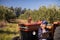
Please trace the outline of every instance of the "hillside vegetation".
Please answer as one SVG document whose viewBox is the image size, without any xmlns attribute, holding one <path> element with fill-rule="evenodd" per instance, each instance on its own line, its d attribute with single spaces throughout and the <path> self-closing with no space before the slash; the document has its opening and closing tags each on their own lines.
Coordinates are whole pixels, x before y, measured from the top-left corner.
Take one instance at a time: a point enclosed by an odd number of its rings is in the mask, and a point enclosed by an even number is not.
<svg viewBox="0 0 60 40">
<path fill-rule="evenodd" d="M 19 36 L 19 28 L 17 24 L 7 23 L 6 26 L 5 26 L 2 28 L 0 28 L 0 40 L 13 40 L 11 39 L 17 36 Z"/>
</svg>

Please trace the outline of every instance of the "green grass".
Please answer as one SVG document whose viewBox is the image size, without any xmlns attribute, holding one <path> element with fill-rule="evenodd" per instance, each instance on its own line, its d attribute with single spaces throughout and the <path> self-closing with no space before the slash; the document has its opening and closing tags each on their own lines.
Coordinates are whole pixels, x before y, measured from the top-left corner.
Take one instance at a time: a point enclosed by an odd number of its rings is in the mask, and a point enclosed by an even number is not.
<svg viewBox="0 0 60 40">
<path fill-rule="evenodd" d="M 11 39 L 17 36 L 19 36 L 19 34 L 7 34 L 5 33 L 1 34 L 0 32 L 0 40 L 13 40 Z"/>
<path fill-rule="evenodd" d="M 13 40 L 11 39 L 17 36 L 19 36 L 19 29 L 18 24 L 7 23 L 5 27 L 1 28 L 0 29 L 0 40 Z"/>
</svg>

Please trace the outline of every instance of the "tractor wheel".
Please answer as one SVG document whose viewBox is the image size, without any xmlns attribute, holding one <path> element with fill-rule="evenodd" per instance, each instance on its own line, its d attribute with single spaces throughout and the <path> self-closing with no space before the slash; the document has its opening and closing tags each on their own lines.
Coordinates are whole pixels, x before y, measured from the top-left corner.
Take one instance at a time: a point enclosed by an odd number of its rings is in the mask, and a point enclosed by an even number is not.
<svg viewBox="0 0 60 40">
<path fill-rule="evenodd" d="M 11 40 L 21 40 L 19 36 L 15 37 Z"/>
</svg>

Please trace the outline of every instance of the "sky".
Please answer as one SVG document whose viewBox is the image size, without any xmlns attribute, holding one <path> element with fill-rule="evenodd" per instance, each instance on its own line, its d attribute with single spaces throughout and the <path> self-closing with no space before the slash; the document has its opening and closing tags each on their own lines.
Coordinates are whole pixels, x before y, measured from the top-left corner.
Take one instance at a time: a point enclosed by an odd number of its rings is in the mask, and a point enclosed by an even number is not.
<svg viewBox="0 0 60 40">
<path fill-rule="evenodd" d="M 3 5 L 9 7 L 13 6 L 14 7 L 20 7 L 30 9 L 34 10 L 32 9 L 37 9 L 41 6 L 43 5 L 48 7 L 50 5 L 55 5 L 60 6 L 60 0 L 0 0 L 0 5 Z"/>
</svg>

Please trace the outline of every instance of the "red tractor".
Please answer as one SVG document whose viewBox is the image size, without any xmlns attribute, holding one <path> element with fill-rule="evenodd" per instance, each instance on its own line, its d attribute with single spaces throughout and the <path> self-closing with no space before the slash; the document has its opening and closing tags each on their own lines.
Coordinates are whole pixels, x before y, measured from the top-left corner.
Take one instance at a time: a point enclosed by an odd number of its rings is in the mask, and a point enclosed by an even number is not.
<svg viewBox="0 0 60 40">
<path fill-rule="evenodd" d="M 32 18 L 30 16 L 27 22 L 28 23 L 22 23 L 22 21 L 20 21 L 19 25 L 18 23 L 21 36 L 20 39 L 17 40 L 37 40 L 37 37 L 38 29 L 41 23 L 41 21 L 33 22 L 32 23 Z M 19 37 L 18 36 L 18 38 L 19 38 Z M 15 40 L 15 39 L 14 38 L 14 40 Z"/>
<path fill-rule="evenodd" d="M 37 31 L 38 31 L 38 29 L 41 23 L 41 22 L 34 22 L 34 23 L 25 23 L 25 24 L 19 24 L 20 27 L 20 32 L 21 32 L 21 40 L 34 40 L 37 39 L 37 33 L 38 33 Z M 34 36 L 36 36 L 34 37 Z M 34 39 L 34 38 L 36 38 Z M 35 32 L 35 33 L 34 33 Z"/>
<path fill-rule="evenodd" d="M 31 17 L 29 17 L 27 23 L 25 23 L 19 24 L 20 28 L 21 36 L 21 40 L 37 40 L 38 29 L 41 23 L 41 21 L 33 22 Z"/>
</svg>

